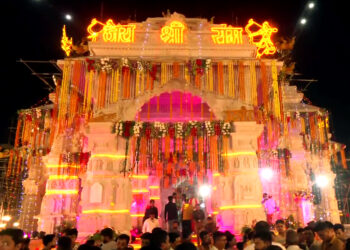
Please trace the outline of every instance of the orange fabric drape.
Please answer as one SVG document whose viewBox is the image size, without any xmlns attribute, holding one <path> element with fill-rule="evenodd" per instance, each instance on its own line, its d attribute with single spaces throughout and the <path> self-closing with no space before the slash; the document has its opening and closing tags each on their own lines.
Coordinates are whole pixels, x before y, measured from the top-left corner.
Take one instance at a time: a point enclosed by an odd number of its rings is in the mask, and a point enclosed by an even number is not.
<svg viewBox="0 0 350 250">
<path fill-rule="evenodd" d="M 224 78 L 223 69 L 223 64 L 222 62 L 218 62 L 218 93 L 222 95 L 223 93 L 224 95 L 224 85 L 223 76 Z"/>
<path fill-rule="evenodd" d="M 187 156 L 189 161 L 192 161 L 193 159 L 193 138 L 194 137 L 190 136 L 187 139 Z"/>
<path fill-rule="evenodd" d="M 266 111 L 268 112 L 269 110 L 269 99 L 268 90 L 269 92 L 268 85 L 267 76 L 266 67 L 265 63 L 261 62 L 261 77 L 262 83 L 261 88 L 262 86 L 263 103 Z"/>
<path fill-rule="evenodd" d="M 198 140 L 198 159 L 199 163 L 203 161 L 204 144 L 204 142 L 203 137 L 199 137 Z"/>
<path fill-rule="evenodd" d="M 173 65 L 173 78 L 179 78 L 179 63 L 178 62 L 174 62 Z"/>
<path fill-rule="evenodd" d="M 239 64 L 239 96 L 242 101 L 246 100 L 245 99 L 245 84 L 244 69 L 244 65 L 242 61 L 240 61 Z"/>
<path fill-rule="evenodd" d="M 344 169 L 347 169 L 347 165 L 345 151 L 345 146 L 342 146 L 341 153 L 342 164 Z"/>
<path fill-rule="evenodd" d="M 317 135 L 316 129 L 315 118 L 313 114 L 310 114 L 309 117 L 310 133 L 312 141 L 313 140 L 315 140 Z"/>
</svg>

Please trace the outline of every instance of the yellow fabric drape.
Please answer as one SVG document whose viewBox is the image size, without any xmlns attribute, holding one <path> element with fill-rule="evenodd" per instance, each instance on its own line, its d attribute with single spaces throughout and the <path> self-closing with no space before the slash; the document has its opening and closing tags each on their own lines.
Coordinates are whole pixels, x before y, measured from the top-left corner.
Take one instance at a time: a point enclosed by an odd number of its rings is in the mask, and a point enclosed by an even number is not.
<svg viewBox="0 0 350 250">
<path fill-rule="evenodd" d="M 257 92 L 258 91 L 257 89 L 256 72 L 255 65 L 255 61 L 251 61 L 250 64 L 250 72 L 251 88 L 252 102 L 254 106 L 256 106 L 258 105 Z"/>
<path fill-rule="evenodd" d="M 234 78 L 235 80 L 234 75 L 234 65 L 232 61 L 230 61 L 228 65 L 228 73 L 229 89 L 229 94 L 228 92 L 229 97 L 230 97 L 234 98 L 235 96 L 235 89 Z"/>
<path fill-rule="evenodd" d="M 273 95 L 273 99 L 274 113 L 275 117 L 279 119 L 280 121 L 281 117 L 280 107 L 279 92 L 277 70 L 276 61 L 274 60 L 273 59 L 271 68 L 272 72 L 272 83 Z"/>
</svg>

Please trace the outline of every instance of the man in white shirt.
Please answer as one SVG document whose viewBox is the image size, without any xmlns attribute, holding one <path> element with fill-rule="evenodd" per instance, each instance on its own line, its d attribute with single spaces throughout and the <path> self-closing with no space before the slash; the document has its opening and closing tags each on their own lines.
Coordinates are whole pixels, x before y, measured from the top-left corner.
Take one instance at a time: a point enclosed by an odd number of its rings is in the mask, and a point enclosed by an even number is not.
<svg viewBox="0 0 350 250">
<path fill-rule="evenodd" d="M 159 227 L 159 224 L 158 219 L 155 218 L 155 214 L 152 212 L 151 214 L 150 212 L 150 216 L 149 218 L 145 220 L 144 225 L 143 223 L 142 233 L 147 233 L 145 232 L 152 233 L 153 228 Z"/>
</svg>

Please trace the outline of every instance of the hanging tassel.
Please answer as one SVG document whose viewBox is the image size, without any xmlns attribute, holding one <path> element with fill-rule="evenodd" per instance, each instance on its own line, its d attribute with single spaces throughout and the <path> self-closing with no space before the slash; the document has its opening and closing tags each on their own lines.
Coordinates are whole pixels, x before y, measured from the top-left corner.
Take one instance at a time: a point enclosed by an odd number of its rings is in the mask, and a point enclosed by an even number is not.
<svg viewBox="0 0 350 250">
<path fill-rule="evenodd" d="M 258 90 L 257 89 L 256 72 L 255 65 L 255 61 L 251 61 L 250 64 L 250 74 L 251 86 L 251 90 L 252 102 L 254 106 L 257 106 L 258 104 L 257 94 Z"/>
<path fill-rule="evenodd" d="M 172 118 L 172 112 L 173 108 L 172 103 L 172 93 L 170 93 L 170 101 L 169 108 L 170 118 Z"/>
<path fill-rule="evenodd" d="M 151 72 L 147 71 L 146 78 L 146 90 L 150 90 L 151 88 L 151 78 L 150 73 Z"/>
<path fill-rule="evenodd" d="M 157 177 L 163 177 L 163 166 L 161 162 L 157 162 L 156 165 L 156 169 Z"/>
<path fill-rule="evenodd" d="M 212 93 L 214 90 L 214 86 L 213 71 L 213 67 L 215 66 L 211 65 L 210 65 L 208 73 L 209 77 L 209 89 Z"/>
<path fill-rule="evenodd" d="M 222 95 L 224 94 L 224 79 L 223 64 L 224 63 L 220 62 L 218 64 L 218 92 L 221 96 Z"/>
<path fill-rule="evenodd" d="M 240 61 L 239 64 L 239 96 L 242 101 L 245 101 L 245 87 L 244 70 L 244 65 L 243 61 Z"/>
<path fill-rule="evenodd" d="M 341 154 L 342 164 L 344 169 L 347 169 L 346 155 L 345 152 L 345 145 L 342 145 L 341 148 Z"/>
<path fill-rule="evenodd" d="M 318 116 L 317 119 L 318 132 L 319 136 L 320 142 L 322 145 L 325 143 L 324 132 L 324 122 L 321 116 Z"/>
<path fill-rule="evenodd" d="M 187 141 L 187 157 L 189 161 L 192 161 L 193 159 L 193 138 L 192 136 L 188 136 Z"/>
<path fill-rule="evenodd" d="M 85 77 L 86 79 L 84 87 L 84 99 L 83 112 L 86 113 L 87 109 L 87 101 L 88 95 L 89 79 L 89 72 L 85 72 Z"/>
<path fill-rule="evenodd" d="M 161 80 L 160 85 L 163 86 L 165 85 L 166 81 L 166 67 L 167 67 L 166 63 L 161 63 Z"/>
<path fill-rule="evenodd" d="M 164 140 L 165 144 L 164 151 L 165 159 L 169 159 L 170 153 L 170 138 L 168 134 L 167 136 L 165 136 Z"/>
<path fill-rule="evenodd" d="M 140 92 L 140 73 L 137 69 L 136 73 L 135 86 L 135 97 L 139 96 Z"/>
<path fill-rule="evenodd" d="M 183 112 L 183 94 L 184 93 L 180 92 L 180 116 L 182 116 Z"/>
<path fill-rule="evenodd" d="M 223 136 L 223 147 L 222 152 L 220 152 L 218 153 L 222 155 L 226 155 L 228 154 L 229 142 L 229 136 Z M 228 161 L 228 157 L 224 157 L 222 158 L 224 162 L 223 161 L 224 169 L 224 173 L 228 173 L 227 172 L 229 168 Z"/>
<path fill-rule="evenodd" d="M 264 107 L 267 113 L 268 111 L 269 113 L 269 95 L 268 90 L 269 92 L 268 85 L 267 76 L 265 63 L 261 62 L 261 77 L 262 83 L 261 87 L 262 91 L 262 96 Z"/>
<path fill-rule="evenodd" d="M 173 65 L 173 78 L 179 78 L 179 63 L 178 62 L 174 62 Z"/>
<path fill-rule="evenodd" d="M 201 102 L 201 120 L 204 120 L 204 104 L 205 103 Z"/>
<path fill-rule="evenodd" d="M 123 67 L 122 70 L 122 75 L 123 91 L 123 99 L 126 99 L 127 97 L 127 69 L 128 69 L 127 67 Z"/>
<path fill-rule="evenodd" d="M 228 93 L 229 97 L 234 98 L 235 94 L 234 87 L 234 66 L 232 61 L 230 61 L 228 65 Z"/>
<path fill-rule="evenodd" d="M 209 69 L 205 71 L 205 77 L 206 91 L 210 92 L 208 91 L 210 91 L 209 80 Z"/>
<path fill-rule="evenodd" d="M 172 163 L 167 163 L 167 167 L 166 174 L 168 175 L 172 175 Z"/>
<path fill-rule="evenodd" d="M 203 162 L 204 145 L 204 141 L 203 137 L 199 137 L 198 140 L 198 159 L 199 163 Z"/>
<path fill-rule="evenodd" d="M 117 68 L 115 78 L 115 89 L 114 102 L 116 103 L 118 101 L 119 97 L 119 87 L 121 83 L 120 80 L 120 70 L 121 69 Z"/>
<path fill-rule="evenodd" d="M 159 113 L 160 107 L 159 106 L 160 96 L 157 96 L 157 100 L 156 98 L 157 102 L 157 113 Z"/>
<path fill-rule="evenodd" d="M 185 66 L 185 79 L 187 84 L 190 84 L 191 83 L 190 74 L 190 73 L 187 66 Z"/>
<path fill-rule="evenodd" d="M 141 94 L 144 94 L 145 87 L 144 82 L 145 75 L 143 70 L 140 75 L 141 75 L 141 81 L 140 79 L 141 89 Z"/>
<path fill-rule="evenodd" d="M 309 117 L 310 133 L 312 141 L 315 141 L 316 139 L 317 134 L 316 133 L 316 128 L 315 119 L 314 115 L 310 113 L 309 116 Z"/>
<path fill-rule="evenodd" d="M 275 117 L 279 120 L 281 119 L 280 105 L 279 98 L 279 90 L 278 81 L 277 70 L 276 61 L 274 60 L 273 59 L 271 68 L 272 72 L 272 79 L 273 99 L 274 113 Z"/>
<path fill-rule="evenodd" d="M 334 161 L 336 165 L 340 163 L 339 162 L 337 151 L 335 148 L 335 144 L 333 142 L 332 145 L 332 149 L 333 153 Z"/>
</svg>

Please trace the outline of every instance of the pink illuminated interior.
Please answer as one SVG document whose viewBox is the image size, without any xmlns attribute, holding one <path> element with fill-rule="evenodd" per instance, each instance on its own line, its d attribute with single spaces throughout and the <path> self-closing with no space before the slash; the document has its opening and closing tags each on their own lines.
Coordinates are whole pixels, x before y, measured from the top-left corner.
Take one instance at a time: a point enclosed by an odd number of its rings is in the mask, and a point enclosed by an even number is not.
<svg viewBox="0 0 350 250">
<path fill-rule="evenodd" d="M 163 93 L 159 96 L 152 97 L 149 101 L 144 104 L 139 112 L 136 116 L 136 120 L 142 121 L 146 121 L 175 122 L 184 122 L 192 120 L 201 121 L 207 120 L 211 120 L 216 119 L 214 115 L 211 111 L 207 103 L 203 101 L 201 97 L 192 95 L 191 93 L 185 92 L 176 91 L 169 93 Z"/>
</svg>

